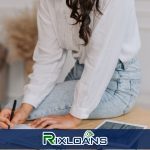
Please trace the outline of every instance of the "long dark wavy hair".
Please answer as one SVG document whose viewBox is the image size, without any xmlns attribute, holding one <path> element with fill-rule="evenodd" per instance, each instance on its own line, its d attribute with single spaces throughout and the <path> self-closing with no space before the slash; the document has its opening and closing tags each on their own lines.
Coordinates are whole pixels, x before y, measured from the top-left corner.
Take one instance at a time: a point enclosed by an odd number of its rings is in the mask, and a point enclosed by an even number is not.
<svg viewBox="0 0 150 150">
<path fill-rule="evenodd" d="M 99 8 L 99 1 L 101 0 L 66 0 L 66 3 L 68 7 L 72 10 L 70 17 L 74 19 L 76 20 L 74 21 L 76 21 L 74 25 L 78 24 L 78 22 L 81 26 L 80 25 L 79 36 L 82 40 L 83 39 L 85 47 L 89 42 L 89 39 L 92 33 L 91 30 L 90 25 L 91 21 L 90 14 L 93 8 L 95 7 L 97 11 L 101 14 L 102 14 L 102 13 Z"/>
</svg>

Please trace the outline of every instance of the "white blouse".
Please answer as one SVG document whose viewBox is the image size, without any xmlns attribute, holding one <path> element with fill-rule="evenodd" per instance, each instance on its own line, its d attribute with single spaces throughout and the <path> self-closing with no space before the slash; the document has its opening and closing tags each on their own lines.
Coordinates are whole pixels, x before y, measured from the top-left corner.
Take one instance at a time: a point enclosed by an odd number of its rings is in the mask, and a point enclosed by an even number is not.
<svg viewBox="0 0 150 150">
<path fill-rule="evenodd" d="M 78 118 L 84 119 L 88 118 L 89 114 L 94 110 L 100 101 L 102 96 L 108 85 L 114 72 L 116 66 L 119 59 L 125 62 L 136 56 L 140 48 L 140 39 L 135 8 L 135 0 L 100 0 L 100 9 L 103 13 L 103 15 L 98 14 L 95 10 L 92 11 L 91 16 L 91 22 L 90 26 L 92 30 L 92 36 L 87 46 L 83 46 L 83 41 L 79 37 L 79 25 L 72 25 L 75 21 L 70 18 L 71 11 L 66 5 L 66 0 L 40 0 L 40 3 L 38 11 L 38 41 L 35 50 L 33 58 L 35 62 L 33 69 L 33 73 L 29 76 L 31 81 L 25 86 L 24 97 L 23 103 L 27 103 L 30 104 L 36 108 L 44 99 L 50 92 L 54 88 L 65 61 L 67 52 L 71 50 L 75 59 L 79 59 L 79 62 L 84 64 L 85 66 L 83 73 L 80 80 L 77 83 L 74 94 L 74 100 L 70 112 L 72 115 Z"/>
</svg>

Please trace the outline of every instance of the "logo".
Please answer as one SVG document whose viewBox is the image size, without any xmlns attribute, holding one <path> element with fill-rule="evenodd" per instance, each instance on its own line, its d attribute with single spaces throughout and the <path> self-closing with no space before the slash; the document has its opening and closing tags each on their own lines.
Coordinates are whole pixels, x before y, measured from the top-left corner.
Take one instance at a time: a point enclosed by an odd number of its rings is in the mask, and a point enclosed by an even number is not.
<svg viewBox="0 0 150 150">
<path fill-rule="evenodd" d="M 43 143 L 42 141 L 43 145 L 47 145 L 49 142 L 50 145 L 54 145 L 55 144 L 55 140 L 56 136 L 53 132 L 43 132 L 43 138 L 42 136 L 43 140 Z"/>
<path fill-rule="evenodd" d="M 55 136 L 57 135 L 53 132 L 43 132 L 42 139 L 42 144 L 45 145 L 49 145 L 47 144 L 54 145 L 100 145 L 104 146 L 108 145 L 108 138 L 106 137 L 95 137 L 95 135 L 91 130 L 87 130 L 83 135 L 83 137 L 72 137 L 74 138 L 67 137 L 63 137 Z"/>
</svg>

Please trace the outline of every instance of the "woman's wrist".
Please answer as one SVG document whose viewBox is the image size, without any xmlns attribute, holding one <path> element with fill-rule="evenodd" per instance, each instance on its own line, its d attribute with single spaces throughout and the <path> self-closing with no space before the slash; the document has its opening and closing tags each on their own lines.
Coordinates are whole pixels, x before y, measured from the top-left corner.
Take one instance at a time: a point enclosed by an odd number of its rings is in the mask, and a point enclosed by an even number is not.
<svg viewBox="0 0 150 150">
<path fill-rule="evenodd" d="M 33 107 L 33 106 L 29 104 L 25 103 L 22 103 L 21 108 L 20 106 L 20 110 L 24 112 L 26 115 L 30 115 L 31 111 L 32 113 Z"/>
<path fill-rule="evenodd" d="M 73 118 L 75 120 L 73 121 L 79 122 L 83 120 L 74 116 L 70 113 L 69 112 L 69 116 Z"/>
</svg>

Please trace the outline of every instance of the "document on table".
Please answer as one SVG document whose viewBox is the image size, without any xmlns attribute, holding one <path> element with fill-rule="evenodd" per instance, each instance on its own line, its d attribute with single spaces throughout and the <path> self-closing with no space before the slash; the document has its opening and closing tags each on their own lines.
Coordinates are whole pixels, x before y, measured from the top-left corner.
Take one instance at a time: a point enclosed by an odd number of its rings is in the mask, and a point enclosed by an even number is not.
<svg viewBox="0 0 150 150">
<path fill-rule="evenodd" d="M 29 126 L 30 125 L 24 124 L 20 124 L 18 125 L 17 125 L 13 128 L 16 129 L 34 129 Z"/>
</svg>

